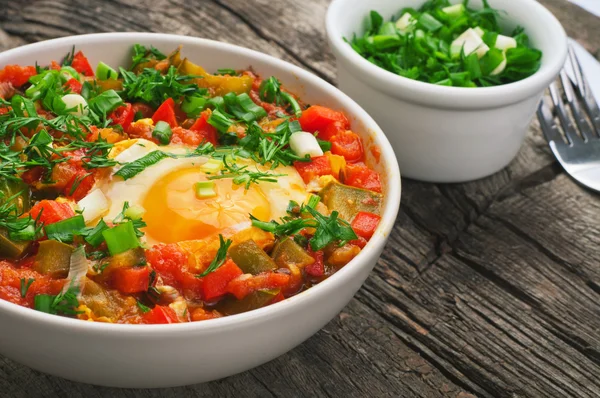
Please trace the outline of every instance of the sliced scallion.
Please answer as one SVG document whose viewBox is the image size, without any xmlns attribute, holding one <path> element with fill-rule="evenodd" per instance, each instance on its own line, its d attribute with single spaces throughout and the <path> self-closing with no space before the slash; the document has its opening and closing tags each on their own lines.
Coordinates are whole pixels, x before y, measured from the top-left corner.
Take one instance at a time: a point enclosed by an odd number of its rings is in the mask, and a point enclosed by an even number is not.
<svg viewBox="0 0 600 398">
<path fill-rule="evenodd" d="M 55 240 L 62 242 L 69 243 L 73 241 L 73 236 L 81 231 L 85 228 L 85 223 L 84 219 L 82 215 L 76 215 L 76 216 L 51 224 L 45 226 L 45 231 L 48 239 Z"/>
<path fill-rule="evenodd" d="M 199 199 L 204 199 L 213 197 L 217 196 L 216 192 L 214 189 L 214 182 L 212 181 L 200 181 L 202 182 L 197 182 L 195 185 L 195 189 L 196 197 Z"/>
<path fill-rule="evenodd" d="M 118 72 L 104 62 L 99 62 L 97 66 L 96 73 L 96 77 L 100 80 L 106 80 L 110 79 L 115 80 L 118 78 Z"/>
<path fill-rule="evenodd" d="M 102 233 L 107 245 L 109 251 L 111 255 L 114 255 L 122 253 L 128 250 L 140 247 L 140 243 L 136 235 L 134 226 L 132 221 L 129 221 L 119 224 L 112 228 L 103 231 Z"/>
<path fill-rule="evenodd" d="M 154 129 L 151 135 L 158 140 L 160 144 L 165 145 L 169 144 L 172 136 L 172 131 L 170 125 L 166 122 L 162 121 L 158 121 L 156 124 Z"/>
</svg>

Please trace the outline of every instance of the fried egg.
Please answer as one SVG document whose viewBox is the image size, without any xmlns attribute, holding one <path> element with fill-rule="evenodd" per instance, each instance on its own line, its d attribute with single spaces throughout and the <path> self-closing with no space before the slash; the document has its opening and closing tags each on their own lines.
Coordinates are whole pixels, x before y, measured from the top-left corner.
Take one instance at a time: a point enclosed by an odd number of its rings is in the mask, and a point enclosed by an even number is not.
<svg viewBox="0 0 600 398">
<path fill-rule="evenodd" d="M 250 214 L 262 221 L 277 220 L 286 215 L 286 209 L 291 199 L 301 204 L 306 201 L 308 194 L 305 184 L 294 167 L 282 166 L 268 172 L 284 175 L 277 177 L 277 182 L 261 182 L 251 184 L 248 189 L 243 185 L 234 184 L 231 178 L 213 179 L 216 196 L 205 198 L 197 198 L 195 191 L 195 183 L 206 180 L 218 173 L 208 167 L 209 157 L 180 157 L 164 159 L 148 167 L 130 179 L 124 180 L 115 174 L 121 166 L 115 166 L 109 176 L 98 181 L 95 188 L 100 189 L 107 199 L 109 204 L 108 210 L 103 217 L 105 221 L 112 221 L 122 211 L 125 200 L 132 206 L 141 206 L 145 211 L 143 218 L 147 225 L 145 231 L 147 244 L 170 243 L 204 239 L 222 234 L 227 237 L 250 227 Z M 159 146 L 145 139 L 123 141 L 115 144 L 110 156 L 121 163 L 129 163 L 157 150 L 177 154 L 184 154 L 189 148 L 173 145 Z M 249 170 L 267 171 L 266 167 L 257 164 L 250 160 L 238 158 L 233 161 L 240 166 L 248 166 Z"/>
</svg>

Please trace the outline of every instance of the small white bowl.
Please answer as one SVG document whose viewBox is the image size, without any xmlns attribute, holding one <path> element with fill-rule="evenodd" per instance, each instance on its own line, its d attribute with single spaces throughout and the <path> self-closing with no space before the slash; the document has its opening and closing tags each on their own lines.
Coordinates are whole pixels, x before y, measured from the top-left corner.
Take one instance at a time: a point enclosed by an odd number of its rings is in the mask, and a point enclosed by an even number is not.
<svg viewBox="0 0 600 398">
<path fill-rule="evenodd" d="M 462 182 L 487 176 L 505 167 L 517 154 L 544 90 L 556 77 L 565 62 L 567 51 L 567 37 L 558 20 L 546 9 L 534 0 L 490 0 L 489 4 L 494 8 L 506 11 L 500 18 L 501 26 L 509 32 L 517 26 L 523 26 L 532 46 L 543 51 L 542 65 L 537 73 L 523 80 L 506 85 L 486 88 L 466 88 L 439 86 L 402 77 L 376 66 L 359 55 L 344 39 L 364 34 L 370 10 L 377 10 L 387 21 L 404 7 L 420 7 L 425 0 L 374 0 L 370 1 L 334 0 L 329 7 L 326 20 L 327 36 L 337 60 L 339 87 L 368 111 L 381 127 L 394 147 L 403 176 L 433 182 Z M 482 8 L 481 0 L 469 2 L 470 7 Z"/>
<path fill-rule="evenodd" d="M 334 87 L 300 68 L 259 52 L 215 41 L 175 35 L 140 33 L 110 33 L 68 37 L 20 47 L 0 54 L 0 68 L 8 64 L 33 65 L 36 61 L 41 65 L 48 64 L 75 48 L 83 51 L 93 65 L 103 61 L 114 67 L 128 64 L 133 44 L 153 45 L 163 52 L 169 52 L 182 43 L 184 55 L 211 71 L 221 68 L 245 69 L 251 66 L 262 76 L 276 76 L 292 91 L 310 103 L 320 104 L 344 111 L 348 115 L 354 131 L 361 135 L 367 144 L 379 146 L 381 154 L 379 163 L 371 156 L 371 164 L 381 173 L 385 196 L 381 222 L 373 237 L 357 257 L 330 278 L 300 294 L 270 306 L 238 315 L 192 323 L 164 325 L 131 325 L 96 323 L 61 317 L 27 309 L 0 299 L 0 354 L 38 370 L 72 380 L 108 386 L 144 388 L 186 385 L 217 379 L 250 369 L 280 356 L 313 335 L 334 317 L 349 301 L 362 284 L 378 260 L 394 224 L 400 203 L 400 176 L 397 162 L 389 142 L 372 118 L 351 99 Z"/>
</svg>

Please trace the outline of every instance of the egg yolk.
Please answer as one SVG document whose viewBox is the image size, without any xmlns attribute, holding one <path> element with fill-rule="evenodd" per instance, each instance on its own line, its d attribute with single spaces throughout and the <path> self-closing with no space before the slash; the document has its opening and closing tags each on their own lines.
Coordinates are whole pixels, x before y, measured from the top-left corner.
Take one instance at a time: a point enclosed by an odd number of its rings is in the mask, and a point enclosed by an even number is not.
<svg viewBox="0 0 600 398">
<path fill-rule="evenodd" d="M 188 168 L 169 173 L 156 182 L 150 189 L 143 201 L 142 205 L 146 210 L 144 220 L 147 225 L 145 232 L 149 240 L 165 243 L 172 243 L 181 241 L 202 239 L 219 233 L 223 233 L 241 223 L 249 223 L 249 213 L 261 220 L 269 220 L 271 211 L 269 203 L 262 191 L 255 185 L 251 185 L 247 191 L 244 186 L 234 184 L 231 179 L 223 179 L 213 180 L 216 197 L 198 199 L 195 193 L 195 184 L 200 181 L 207 181 L 206 176 L 196 168 Z"/>
</svg>

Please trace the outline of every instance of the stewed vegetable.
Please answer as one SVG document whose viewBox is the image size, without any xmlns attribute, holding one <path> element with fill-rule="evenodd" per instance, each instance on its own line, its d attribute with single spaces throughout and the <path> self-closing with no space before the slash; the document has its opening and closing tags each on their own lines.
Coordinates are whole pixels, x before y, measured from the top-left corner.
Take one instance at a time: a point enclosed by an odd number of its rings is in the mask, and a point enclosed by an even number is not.
<svg viewBox="0 0 600 398">
<path fill-rule="evenodd" d="M 343 112 L 316 105 L 308 106 L 290 92 L 273 76 L 263 79 L 251 71 L 223 69 L 211 74 L 182 55 L 179 48 L 167 56 L 155 48 L 135 45 L 130 68 L 100 62 L 94 70 L 83 53 L 74 50 L 61 61 L 44 67 L 9 65 L 0 71 L 0 84 L 9 88 L 0 103 L 0 298 L 41 312 L 99 322 L 159 324 L 200 321 L 257 309 L 289 298 L 328 278 L 358 254 L 378 228 L 383 191 L 379 173 L 366 164 L 366 147 Z"/>
</svg>

